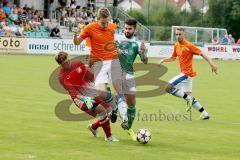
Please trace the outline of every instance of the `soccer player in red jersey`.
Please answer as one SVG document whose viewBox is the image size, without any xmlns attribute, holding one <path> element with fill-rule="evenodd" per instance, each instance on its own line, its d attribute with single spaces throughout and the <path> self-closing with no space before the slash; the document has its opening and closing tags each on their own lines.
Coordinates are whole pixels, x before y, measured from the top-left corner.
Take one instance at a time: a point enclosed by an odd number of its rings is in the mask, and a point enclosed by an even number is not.
<svg viewBox="0 0 240 160">
<path fill-rule="evenodd" d="M 72 61 L 68 59 L 68 54 L 65 52 L 60 52 L 56 55 L 55 59 L 56 61 L 61 67 L 58 78 L 60 83 L 68 92 L 76 106 L 82 110 L 83 111 L 94 117 L 99 116 L 99 119 L 94 122 L 94 123 L 89 125 L 88 128 L 96 138 L 98 135 L 97 131 L 98 127 L 102 127 L 105 133 L 106 137 L 105 141 L 117 141 L 119 140 L 112 136 L 111 131 L 110 124 L 108 116 L 109 107 L 104 103 L 97 98 L 98 97 L 98 93 L 96 89 L 94 87 L 94 83 L 92 82 L 94 78 L 93 73 L 89 72 L 86 66 L 80 60 Z"/>
</svg>

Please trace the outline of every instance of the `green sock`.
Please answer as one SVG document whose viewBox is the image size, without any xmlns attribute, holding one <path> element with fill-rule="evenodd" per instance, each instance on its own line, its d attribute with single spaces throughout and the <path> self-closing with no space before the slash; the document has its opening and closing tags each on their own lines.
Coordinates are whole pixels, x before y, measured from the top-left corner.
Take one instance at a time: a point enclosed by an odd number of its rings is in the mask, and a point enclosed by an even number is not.
<svg viewBox="0 0 240 160">
<path fill-rule="evenodd" d="M 132 126 L 133 122 L 135 118 L 136 113 L 136 109 L 135 106 L 128 106 L 127 113 L 128 118 L 128 122 L 129 130 Z"/>
</svg>

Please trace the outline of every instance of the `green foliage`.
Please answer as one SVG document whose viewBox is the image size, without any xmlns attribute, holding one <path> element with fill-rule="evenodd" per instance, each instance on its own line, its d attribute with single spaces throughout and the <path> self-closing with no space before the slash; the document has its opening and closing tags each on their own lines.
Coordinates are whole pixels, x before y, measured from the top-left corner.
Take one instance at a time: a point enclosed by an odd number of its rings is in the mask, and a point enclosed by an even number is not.
<svg viewBox="0 0 240 160">
<path fill-rule="evenodd" d="M 238 0 L 209 0 L 209 9 L 207 13 L 208 24 L 213 27 L 216 27 L 227 28 L 228 32 L 233 34 L 236 38 L 236 36 L 240 36 L 239 23 L 240 25 L 240 1 Z"/>
<path fill-rule="evenodd" d="M 144 25 L 148 24 L 147 23 L 146 17 L 144 15 L 140 10 L 131 10 L 133 11 L 128 11 L 128 14 L 133 17 L 138 21 Z"/>
<path fill-rule="evenodd" d="M 155 25 L 164 26 L 180 25 L 181 23 L 181 18 L 179 12 L 176 12 L 176 9 L 173 7 L 166 7 L 168 8 L 164 8 L 160 10 L 157 10 L 156 13 L 151 16 L 151 21 L 150 19 L 151 24 Z"/>
<path fill-rule="evenodd" d="M 207 13 L 203 14 L 202 11 L 192 8 L 192 12 L 184 12 L 186 11 L 179 12 L 173 4 L 166 0 L 146 0 L 142 9 L 140 10 L 132 10 L 132 12 L 129 11 L 129 14 L 134 17 L 140 22 L 145 25 L 148 25 L 148 21 L 150 26 L 161 26 L 170 27 L 173 25 L 196 26 L 208 27 L 217 28 L 226 28 L 229 33 L 233 34 L 233 36 L 237 38 L 240 34 L 239 23 L 240 25 L 240 0 L 205 0 L 205 3 L 208 3 L 209 7 Z M 165 31 L 159 30 L 160 31 L 155 31 L 154 35 L 154 39 L 157 37 L 162 37 L 162 33 Z"/>
<path fill-rule="evenodd" d="M 182 23 L 181 23 L 182 25 L 193 26 L 203 26 L 204 21 L 203 20 L 203 14 L 198 10 L 193 8 L 191 12 L 190 13 L 186 12 L 187 13 L 183 12 L 180 13 L 182 18 Z"/>
</svg>

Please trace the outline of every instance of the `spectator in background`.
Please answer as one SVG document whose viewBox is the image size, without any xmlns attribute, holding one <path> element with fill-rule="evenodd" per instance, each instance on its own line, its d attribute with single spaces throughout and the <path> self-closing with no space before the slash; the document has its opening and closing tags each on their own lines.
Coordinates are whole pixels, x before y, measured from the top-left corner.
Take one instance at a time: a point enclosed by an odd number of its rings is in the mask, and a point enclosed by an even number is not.
<svg viewBox="0 0 240 160">
<path fill-rule="evenodd" d="M 61 37 L 60 32 L 58 25 L 55 25 L 57 26 L 53 28 L 50 34 L 50 37 Z"/>
<path fill-rule="evenodd" d="M 121 27 L 121 22 L 118 16 L 117 18 L 113 20 L 113 24 L 114 22 L 117 26 L 117 28 L 115 32 L 115 33 L 119 34 L 123 34 L 123 29 Z"/>
<path fill-rule="evenodd" d="M 223 38 L 221 40 L 221 45 L 228 45 L 229 43 L 229 39 L 227 34 L 225 34 Z"/>
<path fill-rule="evenodd" d="M 26 3 L 23 8 L 23 10 L 28 11 L 26 10 L 30 9 Z"/>
<path fill-rule="evenodd" d="M 232 36 L 230 33 L 228 37 L 229 37 L 229 43 L 230 45 L 234 45 L 235 44 L 235 40 Z"/>
<path fill-rule="evenodd" d="M 19 10 L 15 9 L 14 8 L 13 13 L 10 14 L 9 17 L 10 20 L 16 23 L 18 22 L 18 11 Z"/>
<path fill-rule="evenodd" d="M 33 23 L 41 24 L 38 22 L 40 21 L 38 15 L 39 13 L 37 9 L 34 13 L 33 18 L 32 16 Z"/>
<path fill-rule="evenodd" d="M 15 36 L 16 36 L 18 31 L 18 27 L 14 21 L 13 20 L 10 24 L 10 27 L 9 25 L 12 35 Z"/>
<path fill-rule="evenodd" d="M 240 45 L 240 36 L 236 44 L 236 45 Z"/>
<path fill-rule="evenodd" d="M 214 36 L 212 40 L 212 44 L 216 45 L 219 44 L 217 37 L 218 36 Z"/>
<path fill-rule="evenodd" d="M 32 28 L 28 23 L 26 19 L 25 19 L 22 21 L 23 25 L 24 31 L 32 31 Z"/>
<path fill-rule="evenodd" d="M 18 7 L 14 4 L 12 7 L 12 13 L 14 10 L 18 10 Z"/>
<path fill-rule="evenodd" d="M 0 9 L 0 21 L 4 20 L 6 17 L 6 15 L 4 11 L 2 10 L 4 9 Z"/>
<path fill-rule="evenodd" d="M 22 22 L 18 27 L 18 31 L 16 35 L 18 36 L 22 36 L 23 34 L 24 28 Z"/>
<path fill-rule="evenodd" d="M 47 22 L 44 22 L 44 26 L 47 30 L 48 31 L 50 32 L 54 27 L 52 22 L 51 19 Z"/>
<path fill-rule="evenodd" d="M 3 11 L 8 15 L 12 14 L 11 13 L 11 6 L 10 8 L 9 3 L 6 3 L 4 7 L 3 6 Z"/>
<path fill-rule="evenodd" d="M 87 20 L 90 24 L 91 23 L 94 21 L 93 15 L 90 13 L 87 18 Z"/>
<path fill-rule="evenodd" d="M 0 36 L 5 36 L 6 33 L 5 32 L 1 27 L 0 32 Z"/>
<path fill-rule="evenodd" d="M 32 13 L 35 13 L 36 10 L 33 4 L 32 7 L 30 9 Z"/>
<path fill-rule="evenodd" d="M 43 22 L 44 18 L 43 14 L 44 16 L 43 11 L 40 11 L 38 15 L 38 20 L 40 21 L 37 21 L 41 24 Z"/>
<path fill-rule="evenodd" d="M 38 25 L 35 23 L 33 23 L 31 27 L 32 27 L 32 31 L 37 32 L 39 31 Z"/>
<path fill-rule="evenodd" d="M 18 14 L 18 18 L 20 22 L 24 22 L 22 21 L 26 20 L 27 16 L 25 11 L 23 9 L 19 9 L 18 11 L 19 13 Z"/>
<path fill-rule="evenodd" d="M 71 0 L 70 8 L 72 9 L 76 9 L 76 1 L 74 0 L 72 2 Z"/>
<path fill-rule="evenodd" d="M 9 22 L 5 21 L 5 23 L 3 25 L 3 29 L 5 33 L 6 36 L 11 36 L 12 31 L 11 30 L 10 25 L 9 27 Z"/>
<path fill-rule="evenodd" d="M 31 9 L 29 8 L 25 11 L 27 12 L 26 17 L 28 20 L 32 20 L 33 19 L 33 15 Z"/>
</svg>

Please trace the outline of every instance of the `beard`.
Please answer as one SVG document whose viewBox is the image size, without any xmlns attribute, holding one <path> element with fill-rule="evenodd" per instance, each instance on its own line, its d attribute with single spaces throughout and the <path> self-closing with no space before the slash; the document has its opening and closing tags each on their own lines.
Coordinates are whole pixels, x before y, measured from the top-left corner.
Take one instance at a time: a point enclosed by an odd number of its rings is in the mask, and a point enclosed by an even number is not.
<svg viewBox="0 0 240 160">
<path fill-rule="evenodd" d="M 183 38 L 177 38 L 178 43 L 179 42 L 182 42 L 183 40 Z"/>
<path fill-rule="evenodd" d="M 129 39 L 133 37 L 134 33 L 132 33 L 126 32 L 125 35 L 125 37 Z"/>
</svg>

